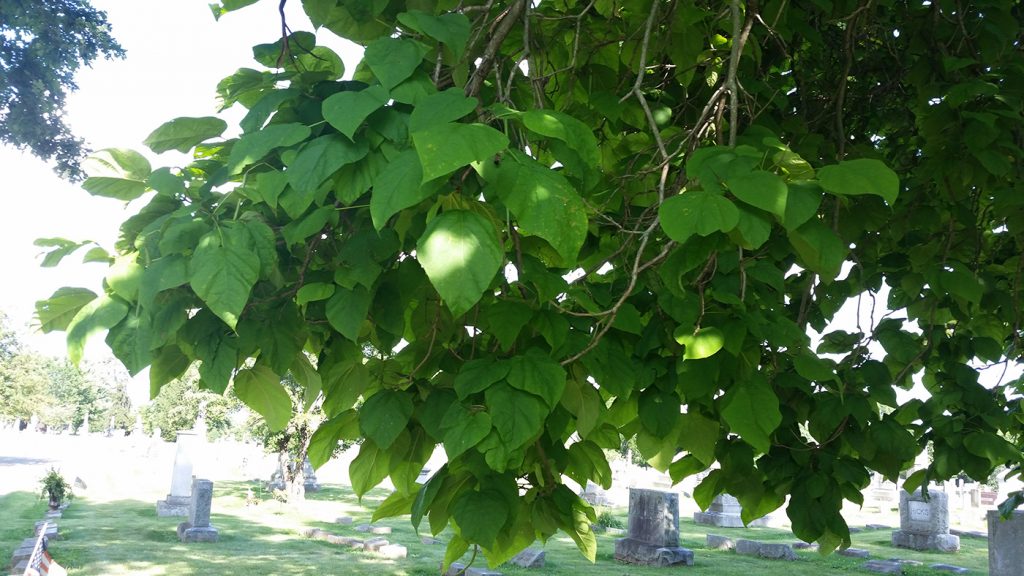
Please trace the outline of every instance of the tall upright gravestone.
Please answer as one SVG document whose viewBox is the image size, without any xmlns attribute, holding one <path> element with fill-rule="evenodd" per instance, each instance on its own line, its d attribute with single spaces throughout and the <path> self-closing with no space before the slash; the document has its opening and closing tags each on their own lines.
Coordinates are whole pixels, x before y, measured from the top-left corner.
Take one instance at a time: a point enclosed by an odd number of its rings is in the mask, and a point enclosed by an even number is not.
<svg viewBox="0 0 1024 576">
<path fill-rule="evenodd" d="M 678 494 L 653 490 L 630 488 L 629 497 L 628 537 L 616 540 L 615 546 L 615 559 L 627 563 L 654 566 L 693 565 L 693 551 L 679 546 L 679 531 Z"/>
<path fill-rule="evenodd" d="M 742 510 L 740 503 L 736 498 L 728 494 L 723 493 L 714 498 L 707 511 L 699 511 L 693 514 L 695 523 L 705 525 L 729 528 L 743 528 L 744 524 L 741 516 Z M 764 517 L 751 521 L 748 527 L 768 526 L 769 517 Z"/>
<path fill-rule="evenodd" d="M 212 505 L 213 482 L 205 479 L 195 479 L 192 486 L 192 496 L 189 511 L 189 521 L 179 524 L 177 531 L 180 542 L 217 542 L 219 537 L 218 530 L 210 524 L 210 517 Z"/>
<path fill-rule="evenodd" d="M 1019 576 L 1024 574 L 1024 510 L 1014 511 L 1011 517 L 1005 520 L 1001 519 L 998 509 L 987 513 L 988 530 L 989 570 L 990 576 Z"/>
<path fill-rule="evenodd" d="M 194 431 L 177 431 L 176 451 L 171 481 L 171 489 L 166 499 L 157 502 L 157 516 L 188 516 L 192 491 L 193 469 L 193 456 L 198 437 Z"/>
<path fill-rule="evenodd" d="M 959 537 L 949 533 L 949 519 L 948 498 L 946 493 L 937 491 L 929 491 L 929 499 L 925 500 L 920 488 L 912 494 L 905 491 L 900 491 L 900 530 L 892 532 L 892 546 L 920 550 L 935 550 L 945 552 L 957 552 L 960 547 Z"/>
</svg>

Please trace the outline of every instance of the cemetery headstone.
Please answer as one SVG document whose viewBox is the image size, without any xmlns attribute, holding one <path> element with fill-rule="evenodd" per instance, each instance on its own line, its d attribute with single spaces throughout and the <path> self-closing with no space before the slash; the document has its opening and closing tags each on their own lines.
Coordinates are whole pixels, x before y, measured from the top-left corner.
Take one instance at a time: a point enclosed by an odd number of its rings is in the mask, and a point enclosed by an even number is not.
<svg viewBox="0 0 1024 576">
<path fill-rule="evenodd" d="M 679 534 L 678 493 L 632 488 L 629 493 L 628 537 L 615 540 L 615 559 L 627 563 L 656 566 L 685 565 L 693 565 L 694 552 L 679 546 Z"/>
<path fill-rule="evenodd" d="M 1024 511 L 1018 510 L 1007 520 L 1002 520 L 998 510 L 994 510 L 987 513 L 988 530 L 989 570 L 990 576 L 1019 576 L 1024 568 Z"/>
<path fill-rule="evenodd" d="M 901 491 L 899 508 L 900 512 L 900 530 L 892 531 L 892 546 L 917 550 L 935 550 L 943 552 L 957 552 L 960 547 L 960 538 L 949 533 L 949 519 L 948 498 L 945 493 L 937 491 L 929 491 L 929 500 L 926 501 L 920 489 L 911 494 L 905 491 Z"/>
<path fill-rule="evenodd" d="M 894 574 L 899 575 L 903 574 L 902 566 L 899 562 L 888 560 L 869 560 L 860 566 L 865 570 L 881 574 Z"/>
<path fill-rule="evenodd" d="M 316 492 L 320 489 L 315 472 L 307 456 L 304 460 L 303 465 L 304 489 L 306 493 Z"/>
<path fill-rule="evenodd" d="M 192 496 L 189 511 L 189 520 L 178 525 L 178 537 L 183 542 L 217 542 L 219 538 L 218 530 L 210 524 L 213 490 L 213 482 L 205 479 L 195 479 L 192 486 Z"/>
<path fill-rule="evenodd" d="M 524 568 L 531 569 L 544 568 L 546 554 L 543 549 L 530 547 L 522 551 L 510 560 L 509 563 Z"/>
<path fill-rule="evenodd" d="M 739 502 L 735 497 L 724 493 L 715 497 L 707 511 L 694 513 L 694 521 L 698 524 L 728 528 L 743 528 L 744 524 L 741 517 L 742 509 Z M 752 527 L 768 526 L 769 517 L 763 517 L 753 521 L 747 526 Z"/>
<path fill-rule="evenodd" d="M 193 475 L 193 452 L 198 439 L 195 431 L 177 431 L 175 460 L 172 471 L 171 488 L 166 500 L 157 501 L 157 515 L 162 517 L 167 516 L 188 516 L 190 504 Z"/>
</svg>

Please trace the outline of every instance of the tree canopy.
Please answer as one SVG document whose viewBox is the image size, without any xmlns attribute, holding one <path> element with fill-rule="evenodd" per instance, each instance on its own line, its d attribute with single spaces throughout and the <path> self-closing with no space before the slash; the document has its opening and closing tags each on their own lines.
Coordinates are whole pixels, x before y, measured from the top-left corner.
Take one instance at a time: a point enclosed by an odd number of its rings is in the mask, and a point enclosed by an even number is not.
<svg viewBox="0 0 1024 576">
<path fill-rule="evenodd" d="M 388 476 L 396 488 L 375 516 L 409 514 L 419 529 L 454 528 L 448 561 L 479 544 L 492 566 L 561 529 L 594 559 L 593 511 L 562 479 L 610 485 L 611 473 L 603 452 L 633 436 L 644 459 L 676 480 L 711 469 L 693 494 L 703 508 L 722 491 L 738 497 L 747 521 L 784 506 L 795 534 L 827 551 L 850 543 L 842 502 L 859 502 L 873 470 L 895 481 L 929 445 L 935 457 L 903 483 L 907 489 L 962 473 L 982 480 L 999 464 L 1021 473 L 1024 418 L 1019 380 L 979 384 L 979 369 L 1000 370 L 1020 360 L 1024 217 L 1021 189 L 1022 6 L 1006 0 L 793 0 L 710 2 L 695 0 L 303 0 L 313 25 L 365 46 L 364 58 L 346 81 L 341 60 L 308 32 L 292 32 L 253 49 L 254 61 L 217 85 L 221 106 L 246 108 L 237 138 L 218 117 L 176 118 L 155 129 L 145 143 L 154 152 L 191 151 L 191 165 L 154 169 L 142 154 L 124 149 L 102 151 L 83 187 L 94 195 L 147 203 L 122 226 L 103 291 L 65 288 L 37 307 L 43 330 L 66 330 L 73 359 L 91 334 L 108 330 L 107 342 L 133 374 L 149 365 L 153 393 L 198 361 L 203 386 L 219 393 L 229 386 L 270 423 L 283 423 L 291 405 L 280 380 L 287 371 L 310 393 L 322 393 L 326 420 L 311 439 L 311 459 L 345 439 L 364 438 L 349 474 L 360 496 Z M 438 443 L 449 460 L 421 487 L 414 479 Z M 920 380 L 930 396 L 900 403 L 895 392 Z M 862 313 L 841 327 L 833 320 L 848 301 Z M 221 15 L 254 2 L 236 0 L 216 8 Z"/>
<path fill-rule="evenodd" d="M 110 58 L 123 57 L 124 51 L 111 35 L 105 13 L 92 8 L 88 0 L 5 0 L 0 6 L 0 141 L 31 152 L 43 160 L 54 161 L 56 173 L 78 181 L 84 176 L 79 165 L 85 154 L 82 140 L 74 136 L 65 122 L 64 109 L 67 94 L 78 88 L 73 77 L 80 66 L 87 66 L 100 57 Z"/>
</svg>

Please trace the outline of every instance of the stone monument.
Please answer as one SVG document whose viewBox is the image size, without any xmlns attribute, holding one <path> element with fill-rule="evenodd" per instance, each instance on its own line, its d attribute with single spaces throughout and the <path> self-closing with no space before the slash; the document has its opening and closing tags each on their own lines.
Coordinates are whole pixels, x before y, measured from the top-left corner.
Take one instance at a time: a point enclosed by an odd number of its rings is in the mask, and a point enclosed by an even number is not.
<svg viewBox="0 0 1024 576">
<path fill-rule="evenodd" d="M 911 494 L 901 490 L 899 507 L 900 513 L 900 530 L 893 531 L 891 541 L 893 546 L 918 550 L 936 550 L 944 552 L 957 552 L 960 547 L 959 537 L 949 533 L 948 495 L 943 492 L 929 491 L 929 500 L 925 500 L 920 489 Z"/>
<path fill-rule="evenodd" d="M 723 493 L 714 498 L 707 511 L 694 513 L 694 521 L 698 524 L 728 528 L 743 528 L 744 524 L 741 515 L 742 509 L 738 500 L 731 495 Z M 767 526 L 769 521 L 768 516 L 751 521 L 748 527 L 760 527 Z"/>
<path fill-rule="evenodd" d="M 210 517 L 212 502 L 213 482 L 205 479 L 195 479 L 192 484 L 192 497 L 188 515 L 189 521 L 180 523 L 177 529 L 177 533 L 181 542 L 218 542 L 218 530 L 210 524 Z"/>
<path fill-rule="evenodd" d="M 193 475 L 193 455 L 194 445 L 197 441 L 197 434 L 193 431 L 177 431 L 176 450 L 170 492 L 166 499 L 157 502 L 157 516 L 187 516 L 189 512 Z"/>
<path fill-rule="evenodd" d="M 987 512 L 988 531 L 989 569 L 990 576 L 1020 576 L 1024 571 L 1024 511 L 1020 510 L 1014 511 L 1011 517 L 1006 520 L 1001 520 L 998 509 Z"/>
<path fill-rule="evenodd" d="M 694 557 L 692 550 L 679 547 L 679 533 L 678 494 L 653 490 L 630 488 L 629 495 L 628 536 L 615 541 L 615 559 L 627 563 L 656 566 L 693 565 Z"/>
<path fill-rule="evenodd" d="M 321 487 L 318 483 L 314 470 L 307 456 L 304 460 L 303 464 L 304 490 L 307 493 L 317 492 Z"/>
</svg>

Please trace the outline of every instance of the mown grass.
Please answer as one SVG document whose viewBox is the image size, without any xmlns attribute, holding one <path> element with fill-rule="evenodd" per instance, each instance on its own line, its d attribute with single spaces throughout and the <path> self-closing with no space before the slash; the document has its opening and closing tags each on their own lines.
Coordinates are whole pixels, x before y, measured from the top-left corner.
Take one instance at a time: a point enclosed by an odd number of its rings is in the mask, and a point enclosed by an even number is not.
<svg viewBox="0 0 1024 576">
<path fill-rule="evenodd" d="M 183 544 L 177 541 L 175 529 L 182 518 L 157 518 L 153 502 L 130 500 L 95 501 L 80 496 L 59 520 L 61 539 L 50 544 L 53 555 L 76 576 L 134 575 L 138 576 L 215 574 L 227 576 L 301 575 L 368 575 L 425 576 L 437 574 L 445 546 L 422 544 L 405 517 L 378 522 L 393 528 L 387 540 L 407 546 L 409 558 L 390 560 L 298 536 L 299 529 L 312 525 L 340 535 L 363 537 L 354 527 L 369 522 L 373 507 L 387 495 L 383 490 L 373 491 L 359 503 L 348 488 L 330 487 L 310 496 L 301 509 L 280 504 L 247 482 L 220 482 L 215 485 L 212 524 L 220 530 L 220 542 L 213 544 Z M 762 560 L 704 548 L 708 531 L 736 538 L 789 542 L 796 540 L 788 531 L 769 528 L 739 529 L 710 529 L 685 518 L 681 520 L 681 545 L 695 550 L 696 566 L 673 570 L 696 576 L 790 576 L 794 574 L 833 575 L 864 574 L 861 560 L 834 555 L 823 557 L 812 551 L 798 551 L 799 560 L 792 562 Z M 593 576 L 634 576 L 664 574 L 666 570 L 622 565 L 613 560 L 615 536 L 600 534 L 596 566 L 581 558 L 569 537 L 555 537 L 546 544 L 546 568 L 537 571 L 505 566 L 499 569 L 508 575 Z M 935 576 L 946 573 L 927 568 L 929 564 L 941 562 L 967 567 L 975 574 L 987 574 L 987 549 L 985 540 L 963 538 L 961 553 L 951 555 L 891 549 L 888 529 L 854 533 L 854 546 L 869 550 L 875 559 L 896 557 L 921 561 L 926 565 L 906 568 L 906 576 Z M 0 497 L 0 552 L 4 563 L 18 543 L 31 534 L 33 522 L 43 516 L 46 504 L 33 494 L 19 492 Z M 252 486 L 264 499 L 259 506 L 245 507 L 245 491 Z M 334 520 L 340 516 L 353 516 L 353 525 L 338 525 Z M 612 510 L 613 514 L 625 522 L 625 510 Z"/>
</svg>

